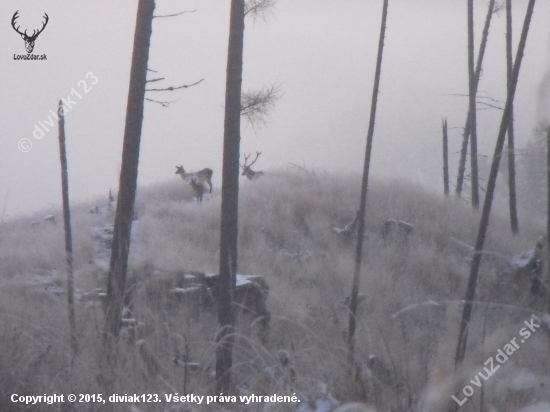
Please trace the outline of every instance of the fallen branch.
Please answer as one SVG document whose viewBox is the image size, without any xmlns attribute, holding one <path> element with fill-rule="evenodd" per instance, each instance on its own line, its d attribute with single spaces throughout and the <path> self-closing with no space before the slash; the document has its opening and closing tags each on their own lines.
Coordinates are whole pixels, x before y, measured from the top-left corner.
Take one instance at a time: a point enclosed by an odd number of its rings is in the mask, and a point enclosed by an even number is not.
<svg viewBox="0 0 550 412">
<path fill-rule="evenodd" d="M 291 162 L 288 162 L 286 163 L 297 168 L 307 173 L 313 174 L 316 172 L 308 170 L 307 168 L 303 167 Z"/>
</svg>

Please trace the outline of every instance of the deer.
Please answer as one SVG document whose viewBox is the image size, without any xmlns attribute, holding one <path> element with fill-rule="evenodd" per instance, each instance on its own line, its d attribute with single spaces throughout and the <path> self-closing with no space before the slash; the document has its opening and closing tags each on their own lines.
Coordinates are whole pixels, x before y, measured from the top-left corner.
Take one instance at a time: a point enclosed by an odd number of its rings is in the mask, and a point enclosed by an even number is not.
<svg viewBox="0 0 550 412">
<path fill-rule="evenodd" d="M 249 165 L 247 165 L 247 161 L 250 156 L 245 154 L 245 164 L 243 165 L 239 165 L 242 167 L 243 171 L 242 176 L 245 176 L 250 180 L 256 179 L 265 174 L 264 173 L 263 171 L 252 171 L 251 166 L 258 160 L 259 154 L 260 156 L 262 152 L 258 151 L 256 153 L 256 157 L 253 162 Z"/>
<path fill-rule="evenodd" d="M 197 183 L 197 182 L 195 178 L 191 178 L 190 180 L 190 184 L 194 190 L 197 199 L 197 203 L 202 203 L 203 194 L 205 189 L 202 183 Z"/>
<path fill-rule="evenodd" d="M 112 213 L 114 209 L 115 199 L 111 189 L 109 189 L 108 202 L 108 204 L 107 209 L 109 213 Z"/>
<path fill-rule="evenodd" d="M 26 29 L 24 32 L 19 31 L 20 26 L 17 27 L 15 26 L 17 18 L 19 17 L 17 10 L 13 16 L 11 21 L 13 29 L 18 33 L 19 33 L 25 42 L 26 50 L 28 54 L 32 53 L 34 48 L 35 42 L 40 33 L 44 30 L 49 20 L 48 14 L 44 13 L 45 20 L 41 29 L 37 30 L 33 30 L 33 34 L 29 36 Z"/>
<path fill-rule="evenodd" d="M 211 180 L 213 173 L 212 169 L 208 168 L 205 168 L 197 172 L 191 173 L 186 173 L 183 166 L 176 166 L 176 171 L 175 173 L 180 175 L 184 181 L 189 181 L 194 178 L 196 185 L 202 185 L 206 182 L 210 188 L 210 193 L 212 193 L 212 185 Z M 192 183 L 190 184 L 194 187 Z"/>
</svg>

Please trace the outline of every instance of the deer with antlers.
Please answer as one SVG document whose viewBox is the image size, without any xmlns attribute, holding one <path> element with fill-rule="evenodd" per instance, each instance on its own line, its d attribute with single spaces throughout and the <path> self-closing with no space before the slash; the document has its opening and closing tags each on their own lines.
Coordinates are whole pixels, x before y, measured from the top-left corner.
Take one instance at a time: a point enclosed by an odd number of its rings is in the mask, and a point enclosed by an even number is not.
<svg viewBox="0 0 550 412">
<path fill-rule="evenodd" d="M 183 166 L 176 166 L 176 171 L 175 173 L 180 175 L 184 181 L 189 181 L 192 187 L 191 180 L 194 179 L 196 185 L 204 185 L 204 183 L 208 184 L 210 189 L 210 193 L 212 193 L 212 185 L 211 180 L 213 173 L 212 169 L 208 168 L 203 169 L 197 172 L 191 173 L 186 173 Z"/>
<path fill-rule="evenodd" d="M 258 151 L 256 153 L 256 157 L 253 162 L 249 165 L 247 165 L 247 162 L 250 156 L 245 154 L 245 164 L 243 165 L 239 165 L 242 167 L 243 171 L 242 176 L 245 176 L 250 180 L 256 179 L 265 174 L 264 173 L 263 171 L 252 171 L 251 166 L 258 160 L 259 154 L 260 156 L 262 152 Z"/>
<path fill-rule="evenodd" d="M 13 16 L 11 21 L 13 29 L 18 33 L 19 33 L 25 42 L 26 51 L 29 55 L 33 51 L 36 39 L 45 28 L 49 20 L 48 14 L 44 13 L 45 20 L 41 29 L 37 30 L 34 30 L 32 35 L 28 35 L 26 30 L 23 32 L 19 31 L 20 26 L 15 26 L 17 18 L 19 17 L 17 10 Z"/>
</svg>

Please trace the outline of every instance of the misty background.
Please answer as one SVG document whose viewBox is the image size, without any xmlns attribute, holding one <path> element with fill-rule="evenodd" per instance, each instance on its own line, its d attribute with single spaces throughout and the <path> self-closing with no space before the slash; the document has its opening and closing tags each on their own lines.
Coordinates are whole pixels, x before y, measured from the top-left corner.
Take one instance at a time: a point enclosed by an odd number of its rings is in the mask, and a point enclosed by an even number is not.
<svg viewBox="0 0 550 412">
<path fill-rule="evenodd" d="M 34 126 L 55 112 L 59 99 L 69 97 L 73 88 L 83 96 L 65 116 L 71 203 L 101 195 L 106 199 L 110 188 L 117 192 L 137 2 L 129 1 L 2 1 L 0 14 L 0 200 L 6 218 L 61 204 L 61 190 L 57 123 L 40 141 L 33 137 Z M 246 19 L 244 54 L 243 92 L 279 83 L 282 95 L 265 126 L 253 128 L 242 119 L 241 153 L 263 151 L 254 169 L 267 170 L 291 163 L 314 170 L 359 174 L 362 170 L 380 23 L 382 1 L 279 0 L 266 21 Z M 449 118 L 451 183 L 455 183 L 458 155 L 468 102 L 466 0 L 392 0 L 390 4 L 370 176 L 408 179 L 442 191 L 441 119 Z M 165 81 L 150 83 L 149 87 L 179 86 L 205 80 L 194 87 L 168 92 L 147 92 L 146 97 L 159 100 L 179 100 L 166 109 L 150 101 L 145 103 L 138 185 L 143 186 L 167 179 L 182 179 L 175 174 L 175 165 L 183 165 L 188 172 L 210 166 L 214 170 L 213 181 L 215 189 L 221 186 L 221 176 L 225 80 L 230 1 L 158 0 L 155 15 L 197 10 L 177 17 L 154 19 L 149 68 L 157 71 L 148 78 L 165 77 Z M 550 3 L 540 1 L 535 7 L 515 100 L 516 147 L 521 147 L 532 136 L 534 127 L 549 118 L 550 72 Z M 505 18 L 504 10 L 493 19 L 478 93 L 503 102 L 506 93 Z M 492 155 L 502 111 L 489 108 L 478 113 L 479 155 Z M 11 26 L 11 18 L 17 9 L 22 30 L 40 29 L 45 11 L 50 21 L 36 41 L 34 54 L 47 54 L 47 61 L 13 60 L 13 54 L 25 54 L 24 42 Z M 517 47 L 527 1 L 514 0 L 514 54 Z M 475 34 L 476 56 L 488 2 L 475 1 Z M 32 141 L 32 149 L 25 153 L 18 149 L 18 142 L 25 137 Z M 85 75 L 91 71 L 99 80 L 94 86 Z M 80 81 L 85 79 L 91 90 L 86 95 Z"/>
</svg>

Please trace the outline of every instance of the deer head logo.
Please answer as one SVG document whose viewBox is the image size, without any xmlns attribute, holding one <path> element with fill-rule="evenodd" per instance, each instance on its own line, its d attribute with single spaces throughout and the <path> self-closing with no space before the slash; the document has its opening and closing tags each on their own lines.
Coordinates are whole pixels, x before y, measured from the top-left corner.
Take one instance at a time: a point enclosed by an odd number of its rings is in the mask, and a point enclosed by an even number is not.
<svg viewBox="0 0 550 412">
<path fill-rule="evenodd" d="M 17 18 L 19 17 L 17 10 L 12 17 L 12 26 L 17 33 L 19 33 L 25 42 L 26 50 L 28 54 L 32 53 L 36 39 L 46 26 L 49 20 L 48 14 L 44 13 L 45 20 L 41 29 L 37 30 L 34 30 L 32 35 L 27 35 L 27 29 L 22 33 L 19 29 L 20 26 L 15 26 Z"/>
</svg>

